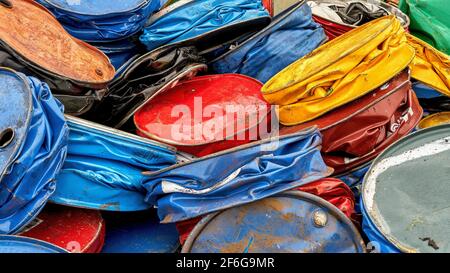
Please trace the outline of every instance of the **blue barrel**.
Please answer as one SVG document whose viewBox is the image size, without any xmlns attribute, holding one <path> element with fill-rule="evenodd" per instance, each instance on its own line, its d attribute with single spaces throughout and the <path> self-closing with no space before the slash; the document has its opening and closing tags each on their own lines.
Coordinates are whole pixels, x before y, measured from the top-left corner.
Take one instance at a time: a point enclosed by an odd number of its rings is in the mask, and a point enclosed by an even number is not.
<svg viewBox="0 0 450 273">
<path fill-rule="evenodd" d="M 26 237 L 6 235 L 0 235 L 0 253 L 44 253 L 48 254 L 53 253 L 69 253 L 64 249 L 49 243 L 39 240 Z"/>
<path fill-rule="evenodd" d="M 232 47 L 232 49 L 210 62 L 210 68 L 216 73 L 237 73 L 246 75 L 255 78 L 264 83 L 284 68 L 312 51 L 327 40 L 325 33 L 322 27 L 313 21 L 310 7 L 303 1 L 298 2 L 275 17 L 270 25 L 243 41 L 236 42 L 237 46 Z"/>
<path fill-rule="evenodd" d="M 130 37 L 140 31 L 144 27 L 145 23 L 150 15 L 158 10 L 165 2 L 160 0 L 122 0 L 118 1 L 100 0 L 78 0 L 74 1 L 58 0 L 39 0 L 37 1 L 51 11 L 69 33 L 75 37 L 88 42 L 98 42 L 115 41 Z"/>
<path fill-rule="evenodd" d="M 179 236 L 174 224 L 160 224 L 157 216 L 154 210 L 149 211 L 126 213 L 103 213 L 107 228 L 105 242 L 102 251 L 104 253 L 174 253 L 179 247 Z"/>
<path fill-rule="evenodd" d="M 229 209 L 209 215 L 196 225 L 182 248 L 182 252 L 199 253 L 278 253 L 282 252 L 297 253 L 365 253 L 365 245 L 358 231 L 349 219 L 337 208 L 323 199 L 307 193 L 297 191 L 295 192 L 287 192 L 249 204 Z"/>
<path fill-rule="evenodd" d="M 170 166 L 178 162 L 175 148 L 153 141 L 78 118 L 66 116 L 70 130 L 69 137 L 68 154 L 61 171 L 56 178 L 58 186 L 51 197 L 51 201 L 58 204 L 91 209 L 119 211 L 136 211 L 148 209 L 154 206 L 144 201 L 146 193 L 142 183 L 146 177 L 142 172 L 149 171 L 156 171 Z"/>
<path fill-rule="evenodd" d="M 398 141 L 382 153 L 373 163 L 364 179 L 361 202 L 363 217 L 363 228 L 364 232 L 370 240 L 373 249 L 380 252 L 399 252 L 414 253 L 418 252 L 441 253 L 448 253 L 450 249 L 450 217 L 448 203 L 450 192 L 450 184 L 448 179 L 450 155 L 450 124 L 420 130 Z"/>
<path fill-rule="evenodd" d="M 264 7 L 261 0 L 181 0 L 161 10 L 157 13 L 150 17 L 144 29 L 143 33 L 140 37 L 140 41 L 151 51 L 162 46 L 178 44 L 189 45 L 197 45 L 199 49 L 212 47 L 221 44 L 245 33 L 261 29 L 270 23 L 271 18 L 268 12 Z"/>
<path fill-rule="evenodd" d="M 60 170 L 67 152 L 68 130 L 63 113 L 63 106 L 52 95 L 48 85 L 35 78 L 26 76 L 10 69 L 0 68 L 0 203 L 0 234 L 11 234 L 17 232 L 34 219 L 54 192 L 56 186 L 55 177 Z"/>
</svg>

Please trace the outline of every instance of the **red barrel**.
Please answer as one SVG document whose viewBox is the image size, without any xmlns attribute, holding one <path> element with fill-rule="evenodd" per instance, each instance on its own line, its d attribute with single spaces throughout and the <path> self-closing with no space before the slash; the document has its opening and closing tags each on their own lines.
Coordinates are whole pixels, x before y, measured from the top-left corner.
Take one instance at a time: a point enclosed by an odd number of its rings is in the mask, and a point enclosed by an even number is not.
<svg viewBox="0 0 450 273">
<path fill-rule="evenodd" d="M 103 247 L 105 236 L 105 228 L 104 221 L 99 211 L 82 209 L 55 205 L 47 205 L 45 208 L 31 224 L 22 231 L 19 235 L 41 240 L 58 246 L 74 253 L 99 253 Z"/>
<path fill-rule="evenodd" d="M 180 150 L 198 156 L 203 156 L 251 142 L 260 139 L 261 131 L 267 132 L 270 124 L 270 105 L 264 99 L 260 91 L 262 84 L 253 78 L 237 74 L 223 74 L 219 75 L 198 76 L 191 80 L 185 81 L 151 99 L 148 103 L 135 114 L 134 121 L 139 135 L 160 141 L 175 146 Z"/>
<path fill-rule="evenodd" d="M 420 106 L 417 98 L 412 90 L 408 70 L 405 70 L 385 84 L 374 91 L 354 101 L 336 109 L 312 121 L 294 126 L 287 126 L 280 128 L 280 135 L 287 135 L 315 125 L 319 127 L 323 137 L 322 154 L 327 165 L 335 169 L 335 175 L 348 171 L 370 161 L 394 142 L 410 133 L 416 127 L 422 116 L 423 110 Z"/>
</svg>

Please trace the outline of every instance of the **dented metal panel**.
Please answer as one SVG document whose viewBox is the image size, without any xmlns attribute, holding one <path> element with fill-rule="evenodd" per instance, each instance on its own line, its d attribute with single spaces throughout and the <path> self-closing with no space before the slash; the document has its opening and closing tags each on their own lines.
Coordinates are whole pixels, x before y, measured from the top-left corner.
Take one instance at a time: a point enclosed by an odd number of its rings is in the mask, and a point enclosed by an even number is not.
<svg viewBox="0 0 450 273">
<path fill-rule="evenodd" d="M 303 1 L 298 1 L 287 7 L 279 15 L 273 18 L 271 24 L 243 41 L 233 43 L 229 50 L 209 63 L 210 69 L 217 73 L 238 73 L 253 77 L 264 83 L 288 65 L 309 53 L 327 40 L 322 28 L 312 20 L 311 11 L 308 5 Z"/>
<path fill-rule="evenodd" d="M 67 149 L 68 128 L 63 115 L 63 107 L 52 95 L 47 85 L 32 77 L 27 77 L 10 69 L 0 68 L 0 117 L 0 167 L 0 234 L 9 234 L 17 232 L 35 218 L 47 201 L 49 197 L 55 190 L 55 177 L 60 170 L 66 155 Z"/>
<path fill-rule="evenodd" d="M 99 211 L 93 210 L 86 210 L 77 208 L 53 205 L 48 204 L 45 208 L 30 225 L 17 235 L 42 240 L 65 249 L 70 252 L 75 253 L 98 253 L 102 249 L 105 237 L 105 224 Z"/>
<path fill-rule="evenodd" d="M 149 52 L 129 62 L 125 66 L 120 69 L 118 74 L 108 87 L 108 91 L 104 97 L 85 117 L 90 120 L 116 128 L 120 128 L 133 118 L 134 113 L 144 106 L 146 102 L 150 100 L 155 96 L 164 92 L 174 86 L 180 81 L 192 78 L 199 72 L 208 69 L 203 59 L 199 56 L 197 50 L 193 47 L 173 48 L 169 47 Z"/>
<path fill-rule="evenodd" d="M 359 233 L 348 218 L 338 209 L 323 199 L 310 194 L 298 191 L 294 192 L 291 191 L 261 200 L 253 203 L 219 212 L 208 216 L 196 225 L 183 247 L 182 252 L 199 253 L 322 253 L 365 253 L 365 246 Z"/>
<path fill-rule="evenodd" d="M 331 171 L 324 163 L 320 154 L 321 136 L 316 128 L 311 128 L 288 136 L 270 138 L 244 145 L 196 159 L 190 162 L 180 164 L 155 172 L 149 172 L 143 185 L 148 191 L 146 201 L 151 204 L 157 204 L 159 218 L 165 223 L 185 220 L 227 208 L 251 202 L 288 190 L 330 175 Z"/>
<path fill-rule="evenodd" d="M 334 175 L 343 173 L 370 161 L 391 144 L 411 132 L 416 126 L 422 117 L 423 111 L 411 88 L 408 71 L 405 70 L 371 93 L 324 115 L 318 119 L 295 126 L 283 126 L 280 130 L 280 135 L 286 135 L 316 124 L 320 129 L 323 136 L 322 154 L 327 165 L 335 169 Z"/>
<path fill-rule="evenodd" d="M 51 201 L 58 204 L 101 210 L 124 211 L 134 211 L 147 209 L 152 206 L 144 202 L 146 192 L 142 185 L 145 176 L 143 171 L 155 171 L 172 165 L 177 162 L 177 156 L 174 148 L 143 138 L 104 126 L 77 118 L 66 116 L 70 130 L 68 156 L 61 171 L 57 177 L 57 189 L 51 197 Z"/>
<path fill-rule="evenodd" d="M 450 124 L 450 112 L 440 112 L 428 116 L 421 120 L 418 126 L 419 129 L 423 129 L 427 128 L 441 125 L 446 124 Z"/>
<path fill-rule="evenodd" d="M 140 135 L 176 146 L 180 150 L 198 156 L 203 156 L 250 142 L 259 139 L 260 124 L 269 129 L 271 107 L 264 99 L 260 92 L 262 85 L 258 80 L 238 74 L 224 74 L 222 75 L 211 75 L 194 77 L 193 79 L 182 82 L 172 88 L 160 93 L 147 102 L 134 116 L 135 125 Z M 214 113 L 207 113 L 210 109 L 214 109 Z M 182 112 L 178 113 L 177 109 Z"/>
<path fill-rule="evenodd" d="M 450 184 L 448 179 L 450 154 L 450 125 L 443 125 L 421 130 L 400 140 L 387 149 L 375 160 L 365 178 L 363 186 L 362 199 L 364 222 L 363 228 L 369 239 L 380 245 L 381 251 L 393 252 L 397 251 L 406 252 L 429 252 L 434 253 L 450 251 L 450 229 L 448 228 L 450 221 L 448 210 L 448 198 L 450 194 Z"/>
<path fill-rule="evenodd" d="M 269 14 L 262 4 L 261 0 L 233 0 L 229 1 L 213 0 L 184 0 L 168 6 L 152 16 L 149 19 L 143 33 L 140 37 L 140 41 L 146 46 L 148 50 L 153 50 L 162 46 L 180 44 L 185 45 L 196 45 L 201 51 L 232 39 L 232 37 L 237 37 L 247 32 L 256 31 L 263 28 L 270 23 L 270 18 Z"/>
<path fill-rule="evenodd" d="M 55 0 L 38 0 L 38 2 L 48 8 L 63 25 L 70 34 L 85 41 L 96 42 L 114 41 L 126 38 L 135 34 L 141 30 L 149 16 L 160 8 L 163 0 L 122 0 L 118 1 L 98 0 L 79 0 L 75 1 Z"/>
</svg>

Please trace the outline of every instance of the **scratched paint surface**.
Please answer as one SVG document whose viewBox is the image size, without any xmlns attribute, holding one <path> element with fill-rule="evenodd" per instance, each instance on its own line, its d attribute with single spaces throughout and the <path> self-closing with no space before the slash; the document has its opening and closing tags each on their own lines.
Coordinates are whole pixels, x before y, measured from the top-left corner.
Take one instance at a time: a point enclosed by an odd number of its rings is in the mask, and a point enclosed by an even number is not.
<svg viewBox="0 0 450 273">
<path fill-rule="evenodd" d="M 450 167 L 448 163 L 450 159 L 450 125 L 445 125 L 437 130 L 429 129 L 423 134 L 419 134 L 406 140 L 384 154 L 383 161 L 376 162 L 365 182 L 375 181 L 375 185 L 364 184 L 364 203 L 370 212 L 371 220 L 375 222 L 382 233 L 403 251 L 424 252 L 450 252 L 450 208 L 449 204 L 450 188 Z M 377 165 L 382 168 L 379 173 Z"/>
<path fill-rule="evenodd" d="M 316 202 L 301 198 L 284 196 L 267 198 L 244 206 L 232 208 L 219 214 L 208 223 L 194 241 L 190 252 L 213 253 L 280 253 L 287 252 L 291 253 L 312 252 L 324 253 L 329 252 L 341 252 L 348 253 L 360 251 L 359 244 L 359 236 L 354 234 L 347 224 L 333 214 L 330 210 Z M 327 216 L 326 224 L 322 227 L 314 226 L 314 214 L 318 211 L 324 212 Z"/>
</svg>

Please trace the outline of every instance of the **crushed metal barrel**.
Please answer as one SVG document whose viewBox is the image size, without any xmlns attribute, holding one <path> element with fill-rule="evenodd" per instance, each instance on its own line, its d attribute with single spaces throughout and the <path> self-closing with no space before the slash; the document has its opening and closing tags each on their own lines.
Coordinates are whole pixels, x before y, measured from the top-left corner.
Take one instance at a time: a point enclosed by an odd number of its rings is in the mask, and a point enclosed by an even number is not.
<svg viewBox="0 0 450 273">
<path fill-rule="evenodd" d="M 101 253 L 180 253 L 181 268 L 187 268 L 188 253 L 450 253 L 448 203 L 449 199 L 450 103 L 450 19 L 447 0 L 35 0 L 0 0 L 0 253 Z"/>
</svg>

